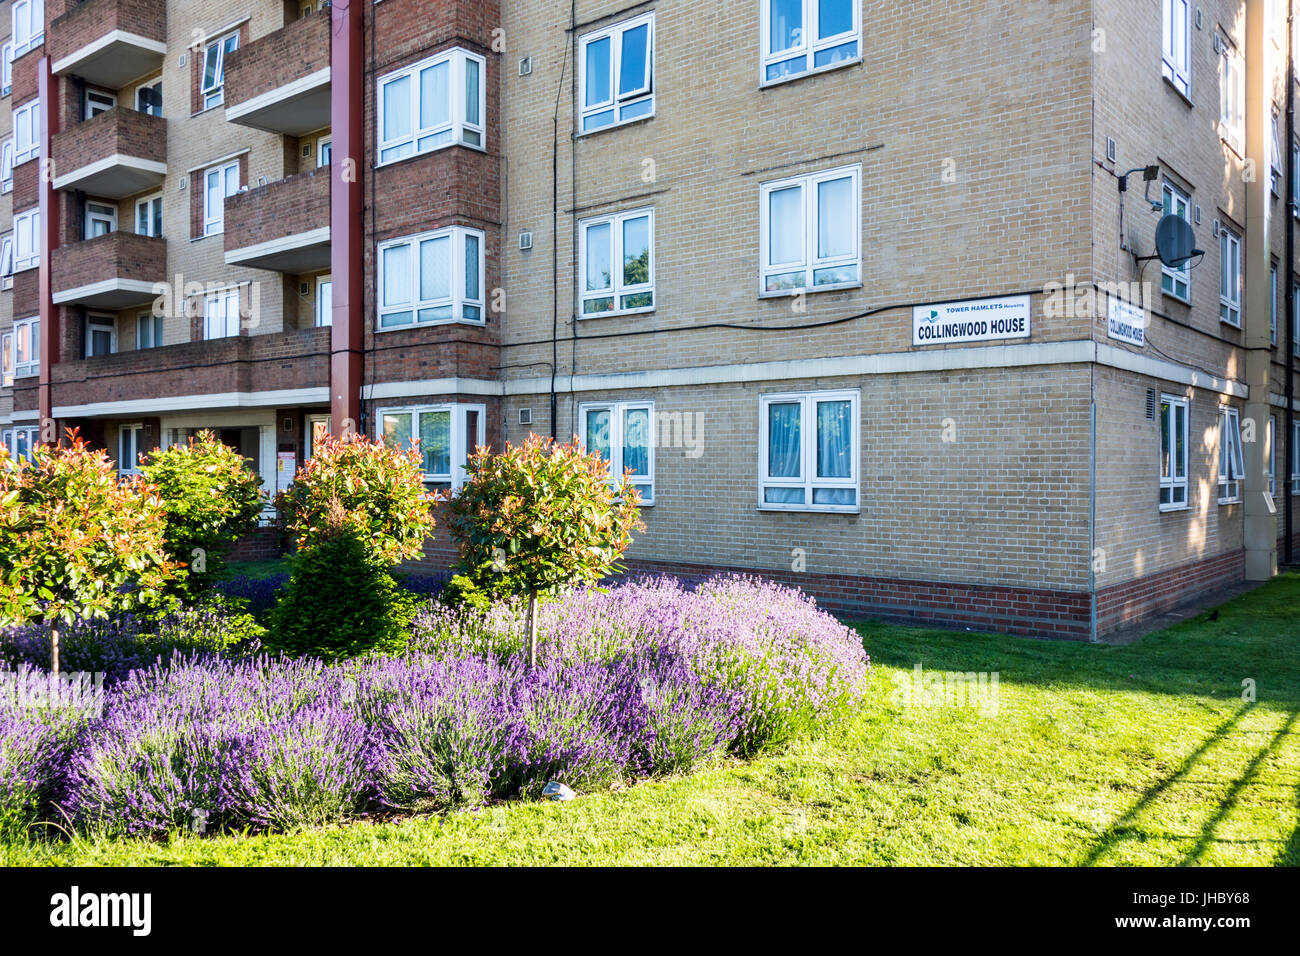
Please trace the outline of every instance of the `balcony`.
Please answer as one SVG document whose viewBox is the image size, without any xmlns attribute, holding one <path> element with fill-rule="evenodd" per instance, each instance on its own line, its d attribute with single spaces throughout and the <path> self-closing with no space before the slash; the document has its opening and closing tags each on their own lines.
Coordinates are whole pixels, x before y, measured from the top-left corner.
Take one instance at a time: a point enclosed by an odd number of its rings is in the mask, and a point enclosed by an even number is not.
<svg viewBox="0 0 1300 956">
<path fill-rule="evenodd" d="M 77 123 L 53 137 L 52 146 L 56 189 L 76 189 L 93 196 L 118 199 L 161 185 L 166 173 L 166 120 L 118 106 L 84 122 Z"/>
<path fill-rule="evenodd" d="M 326 9 L 296 21 L 233 52 L 225 63 L 225 116 L 228 121 L 279 134 L 298 136 L 330 125 L 330 10 Z"/>
<path fill-rule="evenodd" d="M 164 60 L 167 22 L 165 0 L 88 0 L 70 5 L 67 12 L 53 20 L 47 33 L 47 50 L 55 74 L 77 76 L 92 84 L 111 89 L 119 89 L 135 79 L 160 68 Z"/>
<path fill-rule="evenodd" d="M 181 343 L 143 350 L 129 350 L 98 357 L 56 363 L 51 367 L 52 399 L 57 417 L 146 415 L 157 414 L 160 409 L 247 408 L 329 402 L 329 327 Z"/>
<path fill-rule="evenodd" d="M 152 302 L 158 295 L 154 284 L 166 281 L 166 239 L 121 232 L 114 232 L 96 238 L 61 246 L 54 251 L 52 265 L 52 289 L 54 304 L 76 304 L 94 308 L 116 310 Z"/>
<path fill-rule="evenodd" d="M 224 210 L 224 239 L 225 263 L 295 274 L 330 268 L 330 172 L 333 167 L 323 167 L 239 193 L 226 199 Z"/>
</svg>

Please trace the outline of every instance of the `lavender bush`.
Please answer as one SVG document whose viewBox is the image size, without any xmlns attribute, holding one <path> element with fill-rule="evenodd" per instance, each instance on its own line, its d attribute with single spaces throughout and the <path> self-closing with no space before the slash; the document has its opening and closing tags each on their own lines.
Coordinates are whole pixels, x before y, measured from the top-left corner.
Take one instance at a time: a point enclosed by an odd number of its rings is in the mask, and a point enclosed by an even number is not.
<svg viewBox="0 0 1300 956">
<path fill-rule="evenodd" d="M 53 706 L 34 707 L 22 700 L 17 692 L 17 686 L 40 676 L 39 672 L 23 666 L 14 670 L 0 671 L 0 838 L 22 837 L 37 820 L 54 818 L 54 802 L 64 789 L 67 760 L 82 715 L 72 708 Z"/>
</svg>

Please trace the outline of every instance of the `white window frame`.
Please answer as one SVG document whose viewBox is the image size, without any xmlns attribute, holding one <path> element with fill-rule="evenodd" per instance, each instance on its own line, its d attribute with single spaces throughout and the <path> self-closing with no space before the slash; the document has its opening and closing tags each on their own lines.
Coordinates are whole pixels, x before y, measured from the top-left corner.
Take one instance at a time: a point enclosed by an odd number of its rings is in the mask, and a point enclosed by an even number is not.
<svg viewBox="0 0 1300 956">
<path fill-rule="evenodd" d="M 486 58 L 457 46 L 382 76 L 376 82 L 377 118 L 375 132 L 377 143 L 376 166 L 382 166 L 457 145 L 485 151 L 486 133 Z M 420 126 L 421 100 L 420 73 L 445 62 L 449 63 L 448 92 L 448 121 L 424 128 Z M 385 86 L 404 81 L 409 83 L 410 114 L 407 118 L 408 132 L 385 140 L 383 136 L 386 124 Z M 478 67 L 478 101 L 476 107 L 479 121 L 473 122 L 469 116 L 468 103 L 467 65 L 471 61 Z M 426 142 L 422 147 L 421 140 L 430 140 L 449 132 L 451 137 L 442 142 Z"/>
<path fill-rule="evenodd" d="M 332 161 L 332 135 L 325 135 L 318 139 L 316 145 L 316 164 L 318 168 L 330 165 Z"/>
<path fill-rule="evenodd" d="M 1162 279 L 1161 283 L 1162 293 L 1187 304 L 1191 303 L 1190 269 L 1186 263 L 1177 269 L 1162 264 Z M 1162 202 L 1167 214 L 1180 215 L 1187 222 L 1191 222 L 1191 203 L 1190 196 L 1167 178 L 1162 185 Z"/>
<path fill-rule="evenodd" d="M 1241 441 L 1239 411 L 1229 406 L 1220 406 L 1219 411 L 1218 499 L 1219 505 L 1237 503 L 1242 500 L 1241 485 L 1245 475 Z"/>
<path fill-rule="evenodd" d="M 1291 495 L 1300 497 L 1300 419 L 1292 423 L 1291 460 Z"/>
<path fill-rule="evenodd" d="M 608 411 L 610 421 L 608 438 L 609 456 L 607 463 L 611 487 L 617 488 L 624 474 L 627 442 L 626 427 L 626 416 L 629 411 L 648 411 L 647 455 L 648 473 L 629 475 L 629 482 L 641 492 L 641 506 L 652 507 L 655 502 L 655 461 L 657 426 L 654 401 L 628 401 L 623 402 L 598 402 L 580 403 L 578 411 L 578 417 L 580 434 L 579 443 L 586 450 L 588 445 L 587 415 L 592 412 Z"/>
<path fill-rule="evenodd" d="M 118 102 L 116 94 L 96 89 L 89 89 L 85 90 L 83 120 L 89 120 L 98 115 L 116 108 Z M 99 102 L 93 102 L 97 97 Z"/>
<path fill-rule="evenodd" d="M 387 331 L 433 325 L 455 323 L 485 325 L 485 235 L 481 230 L 453 226 L 411 236 L 403 236 L 380 243 L 377 252 L 378 263 L 376 331 Z M 427 240 L 451 238 L 451 257 L 450 296 L 424 300 L 419 298 L 421 293 L 420 244 Z M 402 246 L 409 246 L 411 272 L 408 278 L 411 300 L 389 305 L 384 302 L 388 264 L 387 254 Z M 478 256 L 478 295 L 468 295 L 465 267 L 469 237 L 477 238 Z M 420 311 L 449 307 L 452 315 L 446 318 L 420 319 Z M 405 313 L 411 313 L 410 321 L 385 325 L 385 317 Z M 477 309 L 477 318 L 471 314 Z"/>
<path fill-rule="evenodd" d="M 653 208 L 643 208 L 579 221 L 578 293 L 580 319 L 654 312 L 656 307 L 655 296 L 655 225 Z M 641 218 L 648 218 L 649 240 L 649 282 L 626 285 L 623 267 L 624 249 L 624 228 L 626 223 Z M 610 225 L 610 258 L 611 268 L 610 287 L 594 290 L 586 290 L 587 260 L 589 252 L 589 231 L 603 225 Z M 626 308 L 621 305 L 625 297 L 649 294 L 651 299 L 649 305 Z M 612 297 L 614 308 L 606 311 L 588 311 L 588 302 Z"/>
<path fill-rule="evenodd" d="M 12 230 L 0 237 L 0 290 L 7 290 L 13 288 L 14 260 L 14 235 Z"/>
<path fill-rule="evenodd" d="M 14 167 L 40 156 L 40 99 L 33 99 L 13 109 L 13 123 L 15 147 L 14 156 Z"/>
<path fill-rule="evenodd" d="M 861 164 L 856 164 L 763 183 L 760 187 L 760 252 L 758 290 L 760 298 L 773 298 L 809 293 L 861 287 L 862 281 L 862 253 L 861 249 L 862 215 Z M 818 235 L 817 190 L 820 183 L 851 178 L 853 196 L 852 253 L 823 259 L 814 256 Z M 770 265 L 771 224 L 770 219 L 770 197 L 772 193 L 793 187 L 800 188 L 803 229 L 801 259 Z M 854 266 L 856 277 L 840 282 L 815 285 L 815 273 L 821 269 Z M 768 290 L 769 278 L 803 271 L 803 286 Z"/>
<path fill-rule="evenodd" d="M 40 364 L 40 324 L 39 315 L 15 320 L 13 324 L 14 342 L 14 357 L 13 366 L 15 378 L 33 376 L 39 374 Z M 19 362 L 18 345 L 22 340 L 25 331 L 28 344 L 27 362 Z"/>
<path fill-rule="evenodd" d="M 784 393 L 761 395 L 759 403 L 759 448 L 757 505 L 760 510 L 814 512 L 861 513 L 861 446 L 860 389 Z M 852 432 L 850 440 L 852 457 L 851 474 L 846 478 L 820 478 L 815 475 L 817 456 L 817 405 L 822 402 L 837 402 L 850 401 Z M 776 404 L 797 404 L 801 406 L 800 417 L 801 453 L 800 478 L 774 477 L 769 474 L 770 406 Z M 853 504 L 836 504 L 814 503 L 818 490 L 852 490 L 854 500 Z M 803 489 L 804 502 L 767 502 L 765 493 L 771 489 Z"/>
<path fill-rule="evenodd" d="M 1162 74 L 1185 98 L 1190 100 L 1191 86 L 1192 13 L 1189 0 L 1162 0 L 1163 53 L 1162 60 Z"/>
<path fill-rule="evenodd" d="M 133 226 L 137 234 L 152 237 L 160 237 L 162 233 L 162 206 L 163 198 L 162 193 L 158 192 L 136 200 Z M 146 231 L 140 233 L 140 211 L 143 206 L 146 210 L 147 222 Z M 152 212 L 156 203 L 159 213 L 158 218 L 158 231 L 155 233 L 155 218 Z"/>
<path fill-rule="evenodd" d="M 11 12 L 11 34 L 15 59 L 44 42 L 44 0 L 15 0 Z"/>
<path fill-rule="evenodd" d="M 1220 101 L 1219 125 L 1221 138 L 1239 155 L 1244 152 L 1245 77 L 1244 58 L 1227 37 L 1221 34 L 1224 49 L 1220 57 L 1219 71 Z"/>
<path fill-rule="evenodd" d="M 162 116 L 162 77 L 157 77 L 140 83 L 132 91 L 132 96 L 131 100 L 133 109 L 146 115 Z M 141 109 L 140 94 L 146 90 L 152 90 L 157 87 L 159 98 L 156 113 L 148 109 Z"/>
<path fill-rule="evenodd" d="M 824 39 L 817 39 L 820 23 L 820 0 L 801 0 L 802 25 L 799 29 L 800 37 L 795 46 L 779 51 L 771 51 L 771 0 L 760 0 L 761 17 L 760 34 L 761 51 L 759 77 L 760 86 L 774 85 L 807 76 L 859 63 L 862 59 L 862 21 L 860 0 L 851 0 L 853 19 L 851 29 Z M 817 66 L 817 56 L 846 45 L 851 42 L 856 45 L 852 55 Z M 773 74 L 774 68 L 802 55 L 805 68 Z"/>
<path fill-rule="evenodd" d="M 136 320 L 136 349 L 143 349 L 159 348 L 163 346 L 164 324 L 164 316 L 156 315 L 151 311 L 142 311 L 137 313 Z M 148 336 L 143 333 L 146 328 L 150 330 Z"/>
<path fill-rule="evenodd" d="M 241 187 L 240 179 L 239 160 L 204 169 L 203 181 L 204 237 L 224 233 L 224 200 L 239 192 Z M 213 176 L 218 177 L 221 195 L 215 204 L 218 208 L 214 210 L 209 183 Z M 230 175 L 233 170 L 235 187 L 230 188 Z"/>
<path fill-rule="evenodd" d="M 85 230 L 84 234 L 87 239 L 94 237 L 92 225 L 98 221 L 108 225 L 108 233 L 116 232 L 118 228 L 118 210 L 116 206 L 88 200 L 85 205 L 84 224 Z"/>
<path fill-rule="evenodd" d="M 15 149 L 14 137 L 11 135 L 0 142 L 0 193 L 6 194 L 12 192 L 13 185 Z"/>
<path fill-rule="evenodd" d="M 1165 394 L 1161 394 L 1160 401 L 1157 437 L 1160 441 L 1159 511 L 1164 512 L 1190 509 L 1190 403 L 1187 397 Z M 1177 432 L 1175 408 L 1183 409 L 1181 436 Z M 1170 463 L 1170 471 L 1165 474 L 1164 463 L 1166 452 Z M 1164 432 L 1168 426 L 1169 447 L 1164 446 Z M 1178 460 L 1179 437 L 1181 437 L 1182 458 Z M 1168 502 L 1160 500 L 1168 490 Z M 1180 465 L 1182 473 L 1179 477 Z"/>
<path fill-rule="evenodd" d="M 1275 346 L 1277 342 L 1278 296 L 1278 268 L 1274 264 L 1270 269 L 1270 344 Z"/>
<path fill-rule="evenodd" d="M 144 427 L 142 423 L 120 424 L 118 430 L 118 448 L 117 463 L 119 476 L 128 476 L 140 474 L 139 465 L 139 457 Z M 132 435 L 132 450 L 134 454 L 128 457 L 123 446 L 123 439 L 128 434 Z"/>
<path fill-rule="evenodd" d="M 653 11 L 583 35 L 579 38 L 578 53 L 578 125 L 579 135 L 597 132 L 652 118 L 655 114 L 655 50 L 656 44 L 655 15 Z M 648 26 L 646 66 L 641 86 L 625 93 L 619 91 L 624 35 L 643 26 Z M 606 39 L 610 40 L 609 98 L 593 104 L 587 104 L 588 46 Z M 597 125 L 591 124 L 604 113 L 613 113 L 611 120 Z M 648 104 L 648 111 L 642 111 L 643 104 Z M 623 116 L 631 110 L 631 115 Z"/>
<path fill-rule="evenodd" d="M 11 330 L 0 334 L 0 367 L 2 371 L 0 375 L 0 387 L 11 387 L 14 383 L 14 364 L 15 360 L 14 349 L 14 334 Z"/>
<path fill-rule="evenodd" d="M 1267 424 L 1266 437 L 1265 464 L 1267 480 L 1267 486 L 1270 496 L 1277 497 L 1277 492 L 1276 480 L 1277 476 L 1276 464 L 1278 422 L 1276 414 L 1270 414 Z"/>
<path fill-rule="evenodd" d="M 204 110 L 222 105 L 224 101 L 224 81 L 225 57 L 228 52 L 233 52 L 239 48 L 239 31 L 235 30 L 225 34 L 205 45 L 202 59 L 199 65 L 200 71 L 200 93 L 203 98 L 203 106 Z M 207 81 L 209 60 L 213 61 L 213 77 L 211 82 Z M 227 50 L 228 42 L 233 39 L 235 45 Z"/>
<path fill-rule="evenodd" d="M 9 96 L 12 91 L 12 76 L 14 56 L 14 45 L 11 40 L 5 42 L 0 49 L 0 96 Z"/>
<path fill-rule="evenodd" d="M 203 336 L 206 341 L 239 336 L 241 328 L 240 288 L 236 286 L 207 294 L 203 300 Z"/>
<path fill-rule="evenodd" d="M 332 326 L 332 275 L 326 275 L 317 277 L 316 283 L 315 312 L 315 327 L 321 327 Z M 330 306 L 326 307 L 324 301 L 324 290 L 328 287 L 330 294 Z"/>
<path fill-rule="evenodd" d="M 9 428 L 0 433 L 0 439 L 8 450 L 12 458 L 19 461 L 23 461 L 28 459 L 34 447 L 39 443 L 38 439 L 39 429 L 35 426 Z"/>
<path fill-rule="evenodd" d="M 96 356 L 93 352 L 93 333 L 97 331 L 109 333 L 109 350 L 107 354 L 113 354 L 117 352 L 117 342 L 116 319 L 114 315 L 103 313 L 87 313 L 85 320 L 84 357 L 88 359 Z"/>
<path fill-rule="evenodd" d="M 1273 195 L 1278 196 L 1280 191 L 1279 186 L 1283 170 L 1281 143 L 1280 118 L 1276 106 L 1271 112 L 1270 170 L 1270 188 Z"/>
<path fill-rule="evenodd" d="M 408 449 L 414 447 L 413 441 L 419 437 L 420 414 L 450 412 L 450 444 L 449 453 L 450 473 L 424 473 L 425 483 L 448 484 L 454 491 L 464 484 L 466 476 L 464 464 L 472 448 L 467 437 L 469 416 L 474 413 L 477 417 L 476 434 L 472 438 L 473 446 L 485 445 L 486 423 L 486 405 L 470 403 L 444 403 L 442 404 L 386 407 L 377 410 L 375 417 L 376 440 L 385 441 L 385 419 L 389 416 L 409 414 L 411 420 L 409 437 L 401 446 Z"/>
<path fill-rule="evenodd" d="M 20 212 L 13 216 L 15 241 L 14 246 L 14 273 L 39 267 L 40 259 L 40 217 L 39 206 Z"/>
<path fill-rule="evenodd" d="M 1291 314 L 1291 318 L 1293 330 L 1293 354 L 1300 357 L 1300 281 L 1298 281 L 1293 291 Z"/>
<path fill-rule="evenodd" d="M 1242 270 L 1241 235 L 1224 223 L 1220 228 L 1220 320 L 1224 323 L 1240 329 L 1242 322 Z"/>
<path fill-rule="evenodd" d="M 1300 143 L 1293 140 L 1291 147 L 1291 156 L 1292 172 L 1291 181 L 1292 185 L 1291 196 L 1293 207 L 1293 216 L 1300 220 Z M 1300 17 L 1296 20 L 1300 24 Z"/>
</svg>

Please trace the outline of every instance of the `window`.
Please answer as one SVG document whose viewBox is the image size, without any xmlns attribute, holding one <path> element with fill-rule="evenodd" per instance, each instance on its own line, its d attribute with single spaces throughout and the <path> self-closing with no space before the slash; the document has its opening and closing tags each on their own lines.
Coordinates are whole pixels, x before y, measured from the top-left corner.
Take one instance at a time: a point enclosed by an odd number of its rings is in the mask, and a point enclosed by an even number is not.
<svg viewBox="0 0 1300 956">
<path fill-rule="evenodd" d="M 317 288 L 315 318 L 315 324 L 318 328 L 332 325 L 332 279 L 328 277 L 320 277 L 317 281 Z"/>
<path fill-rule="evenodd" d="M 163 326 L 164 316 L 156 315 L 149 311 L 142 311 L 137 314 L 136 327 L 136 349 L 156 348 L 163 346 Z"/>
<path fill-rule="evenodd" d="M 7 429 L 0 433 L 0 437 L 10 454 L 15 460 L 24 461 L 28 459 L 37 443 L 38 428 L 34 427 L 21 427 L 19 428 Z"/>
<path fill-rule="evenodd" d="M 1220 411 L 1220 446 L 1218 476 L 1218 499 L 1220 504 L 1239 502 L 1241 498 L 1241 480 L 1244 476 L 1244 469 L 1238 411 L 1224 406 Z"/>
<path fill-rule="evenodd" d="M 332 160 L 332 136 L 324 136 L 317 140 L 317 166 L 320 167 L 330 165 Z"/>
<path fill-rule="evenodd" d="M 860 243 L 860 166 L 855 165 L 806 176 L 762 184 L 761 190 L 761 262 L 760 295 L 788 294 L 803 289 L 834 289 L 859 285 L 861 280 Z"/>
<path fill-rule="evenodd" d="M 94 202 L 87 202 L 85 209 L 85 238 L 89 239 L 115 232 L 117 226 L 117 207 Z"/>
<path fill-rule="evenodd" d="M 652 402 L 597 403 L 581 404 L 579 410 L 584 448 L 599 453 L 609 466 L 611 484 L 616 486 L 626 473 L 639 494 L 643 505 L 654 505 L 654 406 Z"/>
<path fill-rule="evenodd" d="M 1242 284 L 1241 261 L 1241 243 L 1239 235 L 1225 225 L 1220 228 L 1220 247 L 1221 263 L 1220 286 L 1220 321 L 1241 328 L 1241 288 Z"/>
<path fill-rule="evenodd" d="M 28 319 L 15 320 L 13 328 L 14 344 L 14 374 L 15 378 L 37 375 L 39 371 L 39 317 L 26 318 Z"/>
<path fill-rule="evenodd" d="M 1188 0 L 1163 0 L 1163 75 L 1186 97 L 1190 98 L 1191 45 L 1192 26 Z"/>
<path fill-rule="evenodd" d="M 1181 268 L 1173 268 L 1162 265 L 1162 273 L 1161 286 L 1164 293 L 1175 297 L 1185 302 L 1190 302 L 1189 265 L 1185 263 Z M 1167 180 L 1162 189 L 1164 214 L 1173 214 L 1190 221 L 1189 207 L 1190 203 L 1188 195 Z"/>
<path fill-rule="evenodd" d="M 1241 55 L 1224 39 L 1224 53 L 1220 56 L 1220 132 L 1223 139 L 1240 154 L 1243 150 L 1244 122 L 1244 69 Z"/>
<path fill-rule="evenodd" d="M 14 260 L 14 245 L 13 232 L 5 234 L 0 240 L 0 290 L 12 289 L 13 284 Z"/>
<path fill-rule="evenodd" d="M 3 367 L 2 377 L 0 384 L 4 387 L 12 386 L 14 379 L 14 333 L 7 332 L 0 336 L 0 361 Z"/>
<path fill-rule="evenodd" d="M 7 193 L 11 192 L 13 188 L 13 175 L 15 151 L 14 137 L 10 136 L 4 140 L 0 148 L 0 192 Z"/>
<path fill-rule="evenodd" d="M 858 0 L 762 0 L 762 65 L 764 82 L 771 82 L 817 70 L 832 68 L 859 60 L 860 29 Z"/>
<path fill-rule="evenodd" d="M 208 295 L 204 300 L 204 338 L 209 340 L 240 335 L 240 299 L 238 287 L 223 291 Z"/>
<path fill-rule="evenodd" d="M 0 49 L 0 95 L 9 96 L 12 91 L 12 75 L 14 55 L 14 43 L 6 41 Z"/>
<path fill-rule="evenodd" d="M 425 482 L 457 489 L 465 482 L 464 464 L 473 448 L 485 443 L 486 406 L 480 405 L 449 405 L 381 409 L 377 415 L 380 436 L 390 447 L 418 450 L 423 458 Z"/>
<path fill-rule="evenodd" d="M 391 162 L 459 143 L 481 149 L 485 146 L 484 117 L 486 106 L 482 79 L 485 68 L 485 58 L 457 47 L 382 77 L 378 81 L 379 119 L 377 125 L 380 164 Z"/>
<path fill-rule="evenodd" d="M 1300 421 L 1293 421 L 1291 452 L 1291 495 L 1300 495 Z"/>
<path fill-rule="evenodd" d="M 15 247 L 13 272 L 39 267 L 39 250 L 40 220 L 39 207 L 14 214 Z"/>
<path fill-rule="evenodd" d="M 388 241 L 379 245 L 379 327 L 383 329 L 422 324 L 461 321 L 483 323 L 483 232 L 458 227 L 451 227 L 424 234 Z"/>
<path fill-rule="evenodd" d="M 625 314 L 650 311 L 654 309 L 653 210 L 639 210 L 580 222 L 580 241 L 579 264 L 581 311 L 582 316 Z"/>
<path fill-rule="evenodd" d="M 1159 502 L 1161 511 L 1188 508 L 1188 469 L 1189 449 L 1188 442 L 1189 428 L 1188 415 L 1189 407 L 1187 398 L 1162 395 L 1160 409 L 1161 466 L 1160 477 Z"/>
<path fill-rule="evenodd" d="M 1292 161 L 1292 183 L 1291 198 L 1295 207 L 1294 216 L 1300 220 L 1300 144 L 1293 141 L 1291 153 Z"/>
<path fill-rule="evenodd" d="M 649 117 L 654 114 L 653 33 L 655 16 L 651 13 L 587 34 L 579 40 L 580 131 L 584 133 Z"/>
<path fill-rule="evenodd" d="M 12 24 L 11 34 L 13 45 L 13 57 L 16 58 L 44 42 L 44 0 L 16 0 L 11 10 Z"/>
<path fill-rule="evenodd" d="M 1277 447 L 1276 443 L 1277 429 L 1277 415 L 1270 415 L 1267 425 L 1265 455 L 1265 463 L 1268 493 L 1272 496 L 1277 496 L 1276 481 L 1276 461 Z"/>
<path fill-rule="evenodd" d="M 159 238 L 162 234 L 162 194 L 152 196 L 137 200 L 136 205 L 135 230 L 137 234 Z"/>
<path fill-rule="evenodd" d="M 766 509 L 840 511 L 858 511 L 858 391 L 840 391 L 763 396 L 760 400 L 760 484 L 759 507 Z"/>
<path fill-rule="evenodd" d="M 14 166 L 39 156 L 40 138 L 40 104 L 38 100 L 33 100 L 13 110 L 13 120 L 15 147 Z"/>
<path fill-rule="evenodd" d="M 85 354 L 87 358 L 112 354 L 116 351 L 116 337 L 115 318 L 111 315 L 89 314 L 86 319 Z"/>
<path fill-rule="evenodd" d="M 136 91 L 136 110 L 147 115 L 162 116 L 162 81 L 158 80 L 149 84 L 138 87 Z"/>
<path fill-rule="evenodd" d="M 1274 196 L 1280 195 L 1279 184 L 1282 174 L 1282 158 L 1280 126 L 1278 113 L 1274 110 L 1271 117 L 1270 168 L 1270 187 Z"/>
<path fill-rule="evenodd" d="M 224 101 L 224 73 L 226 56 L 238 48 L 240 34 L 236 32 L 225 36 L 207 45 L 204 51 L 201 91 L 204 109 L 221 105 Z"/>
<path fill-rule="evenodd" d="M 1296 356 L 1300 356 L 1300 280 L 1297 280 L 1297 287 L 1293 294 L 1291 306 L 1293 339 L 1293 352 Z"/>
<path fill-rule="evenodd" d="M 204 176 L 204 236 L 220 233 L 224 231 L 224 199 L 239 191 L 240 183 L 239 161 L 235 161 L 206 170 Z"/>
<path fill-rule="evenodd" d="M 108 111 L 116 107 L 117 101 L 114 94 L 91 90 L 87 90 L 85 94 L 85 100 L 84 119 L 88 120 L 100 114 Z"/>
<path fill-rule="evenodd" d="M 1278 274 L 1276 265 L 1270 268 L 1270 343 L 1275 346 L 1277 342 L 1278 294 Z"/>
<path fill-rule="evenodd" d="M 118 467 L 119 475 L 132 475 L 139 474 L 139 458 L 142 451 L 143 425 L 137 424 L 119 426 L 119 444 Z"/>
</svg>

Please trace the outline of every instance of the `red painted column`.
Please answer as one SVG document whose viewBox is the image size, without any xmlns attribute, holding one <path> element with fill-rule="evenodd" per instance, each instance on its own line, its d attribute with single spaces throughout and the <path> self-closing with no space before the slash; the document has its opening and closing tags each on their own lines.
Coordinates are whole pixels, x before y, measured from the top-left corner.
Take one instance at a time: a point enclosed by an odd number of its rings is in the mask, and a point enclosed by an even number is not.
<svg viewBox="0 0 1300 956">
<path fill-rule="evenodd" d="M 60 436 L 47 431 L 53 424 L 52 404 L 51 367 L 59 361 L 59 327 L 58 312 L 53 302 L 51 276 L 52 260 L 59 243 L 58 214 L 58 195 L 54 188 L 54 172 L 51 148 L 52 138 L 59 128 L 59 109 L 57 87 L 49 58 L 43 55 L 38 62 L 38 92 L 40 107 L 40 145 L 38 183 L 40 225 L 39 244 L 39 347 L 40 353 L 38 387 L 38 401 L 41 441 L 58 441 Z"/>
<path fill-rule="evenodd" d="M 364 95 L 364 37 L 362 4 L 353 3 L 331 5 L 331 119 L 333 148 L 330 209 L 332 290 L 333 298 L 330 376 L 331 410 L 331 432 L 338 437 L 361 429 L 360 418 L 364 339 L 364 248 L 362 170 L 365 164 Z"/>
</svg>

